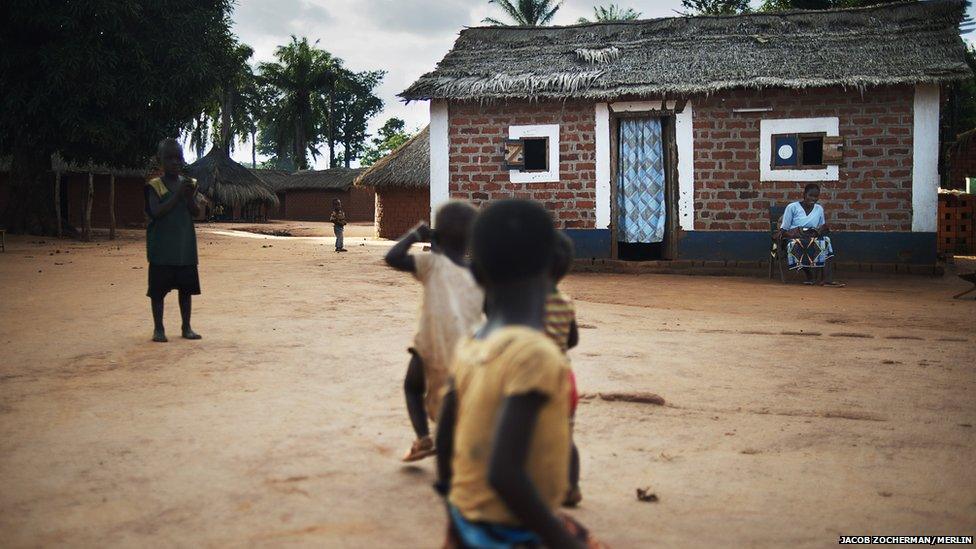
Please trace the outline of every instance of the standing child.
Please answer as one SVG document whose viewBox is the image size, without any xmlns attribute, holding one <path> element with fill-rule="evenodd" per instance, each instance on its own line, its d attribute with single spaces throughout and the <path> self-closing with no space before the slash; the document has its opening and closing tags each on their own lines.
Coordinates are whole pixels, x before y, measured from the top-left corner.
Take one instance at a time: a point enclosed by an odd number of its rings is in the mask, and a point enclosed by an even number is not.
<svg viewBox="0 0 976 549">
<path fill-rule="evenodd" d="M 330 221 L 333 223 L 335 238 L 336 238 L 335 247 L 336 253 L 348 251 L 344 247 L 344 227 L 347 223 L 345 214 L 342 208 L 341 200 L 337 198 L 333 200 L 333 210 L 330 217 Z"/>
<path fill-rule="evenodd" d="M 473 268 L 487 295 L 489 312 L 487 321 L 472 338 L 458 346 L 454 367 L 454 380 L 445 394 L 437 435 L 438 490 L 447 495 L 449 522 L 447 547 L 547 547 L 570 548 L 598 546 L 577 522 L 554 513 L 566 494 L 570 451 L 568 364 L 559 347 L 544 334 L 546 297 L 552 292 L 551 261 L 555 235 L 550 215 L 536 202 L 503 199 L 485 208 L 472 229 Z"/>
<path fill-rule="evenodd" d="M 557 232 L 551 272 L 552 288 L 546 299 L 545 308 L 545 334 L 557 344 L 564 355 L 578 344 L 579 339 L 574 306 L 570 298 L 558 289 L 558 285 L 570 269 L 574 255 L 573 243 L 570 238 L 561 232 Z M 571 367 L 568 371 L 570 386 L 570 421 L 571 451 L 569 476 L 570 488 L 563 502 L 564 506 L 575 507 L 582 499 L 579 483 L 579 473 L 580 465 L 578 449 L 572 440 L 573 428 L 578 400 L 578 394 L 575 376 Z"/>
<path fill-rule="evenodd" d="M 457 343 L 462 339 L 470 336 L 482 318 L 483 293 L 476 283 L 465 258 L 468 247 L 469 231 L 477 212 L 470 204 L 455 201 L 447 203 L 437 211 L 434 232 L 423 221 L 401 238 L 386 255 L 385 261 L 394 269 L 410 272 L 423 284 L 423 297 L 419 326 L 412 346 L 409 350 L 411 356 L 404 384 L 407 409 L 416 439 L 403 458 L 407 462 L 417 461 L 434 454 L 434 444 L 429 432 L 428 419 L 434 420 L 440 407 L 441 394 Z M 409 251 L 413 243 L 431 241 L 431 253 L 412 255 Z"/>
<path fill-rule="evenodd" d="M 178 290 L 178 299 L 182 320 L 182 337 L 193 340 L 202 338 L 191 329 L 191 296 L 200 294 L 197 247 L 193 220 L 200 212 L 197 196 L 197 185 L 195 180 L 181 175 L 184 163 L 181 145 L 175 139 L 169 138 L 159 142 L 158 155 L 164 175 L 149 180 L 144 189 L 146 214 L 149 219 L 147 230 L 148 288 L 147 295 L 151 300 L 152 313 L 154 324 L 153 342 L 168 342 L 163 324 L 164 298 L 173 289 Z"/>
</svg>

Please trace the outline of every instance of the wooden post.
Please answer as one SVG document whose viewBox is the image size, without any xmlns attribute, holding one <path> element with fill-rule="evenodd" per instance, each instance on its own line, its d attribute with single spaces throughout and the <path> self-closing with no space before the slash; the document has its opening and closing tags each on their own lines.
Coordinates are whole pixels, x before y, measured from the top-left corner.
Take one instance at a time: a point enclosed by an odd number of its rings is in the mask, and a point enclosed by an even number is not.
<svg viewBox="0 0 976 549">
<path fill-rule="evenodd" d="M 116 215 L 115 192 L 115 175 L 113 172 L 110 176 L 109 197 L 109 203 L 110 207 L 109 211 L 110 219 L 110 223 L 109 236 L 110 240 L 114 240 L 116 237 Z"/>
<path fill-rule="evenodd" d="M 84 225 L 83 232 L 85 241 L 91 241 L 92 237 L 91 214 L 92 210 L 94 190 L 93 179 L 93 171 L 91 166 L 89 166 L 88 179 L 88 187 L 86 195 L 86 202 L 84 216 Z"/>
<path fill-rule="evenodd" d="M 61 172 L 60 170 L 56 172 L 54 194 L 55 208 L 57 224 L 57 236 L 60 240 L 62 237 L 62 222 L 61 199 Z"/>
</svg>

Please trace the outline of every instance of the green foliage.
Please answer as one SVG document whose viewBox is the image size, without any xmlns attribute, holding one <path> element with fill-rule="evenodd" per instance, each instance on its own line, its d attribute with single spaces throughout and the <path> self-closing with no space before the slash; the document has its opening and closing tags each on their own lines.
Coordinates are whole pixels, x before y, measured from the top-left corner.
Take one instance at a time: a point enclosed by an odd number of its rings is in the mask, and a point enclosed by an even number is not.
<svg viewBox="0 0 976 549">
<path fill-rule="evenodd" d="M 405 123 L 401 118 L 393 117 L 386 121 L 382 127 L 378 130 L 377 134 L 371 141 L 371 143 L 361 158 L 360 165 L 366 167 L 370 166 L 402 145 L 415 134 L 405 131 Z"/>
<path fill-rule="evenodd" d="M 308 169 L 308 157 L 317 158 L 319 145 L 324 137 L 321 129 L 327 120 L 327 112 L 315 103 L 314 99 L 334 87 L 341 65 L 340 61 L 304 38 L 292 37 L 291 42 L 276 49 L 275 56 L 278 61 L 261 63 L 259 67 L 260 79 L 267 94 L 267 110 L 259 125 L 265 148 L 273 147 L 273 155 L 279 158 L 290 157 L 298 169 Z"/>
<path fill-rule="evenodd" d="M 44 177 L 52 154 L 58 152 L 64 159 L 83 164 L 91 162 L 120 166 L 143 166 L 161 138 L 178 135 L 212 98 L 217 83 L 212 75 L 219 72 L 234 49 L 229 16 L 232 0 L 88 0 L 84 2 L 58 0 L 0 1 L 0 155 L 12 156 L 12 197 L 3 221 L 11 230 L 50 233 L 56 229 L 50 181 Z"/>
<path fill-rule="evenodd" d="M 491 25 L 506 26 L 512 24 L 520 26 L 543 26 L 549 24 L 562 4 L 562 0 L 557 1 L 551 0 L 489 0 L 489 3 L 497 4 L 514 23 L 506 23 L 494 18 L 485 18 L 483 22 Z"/>
<path fill-rule="evenodd" d="M 334 111 L 337 141 L 342 143 L 343 149 L 337 156 L 337 160 L 349 168 L 351 162 L 360 156 L 366 150 L 367 127 L 368 121 L 383 109 L 383 101 L 373 93 L 385 75 L 385 71 L 365 71 L 358 73 L 345 72 L 340 80 L 335 94 Z"/>
<path fill-rule="evenodd" d="M 681 5 L 690 15 L 727 15 L 741 13 L 750 11 L 749 0 L 682 0 Z"/>
<path fill-rule="evenodd" d="M 48 154 L 58 152 L 69 161 L 141 165 L 163 137 L 176 135 L 181 127 L 194 118 L 214 92 L 215 83 L 212 75 L 224 66 L 234 44 L 229 28 L 230 0 L 171 0 L 148 2 L 132 0 L 90 0 L 84 3 L 51 0 L 43 1 L 3 2 L 0 14 L 0 132 L 3 136 L 0 154 L 10 154 L 16 147 L 29 148 Z"/>
<path fill-rule="evenodd" d="M 342 60 L 319 48 L 305 38 L 292 37 L 291 43 L 276 50 L 277 62 L 260 64 L 258 80 L 262 85 L 261 113 L 257 122 L 257 150 L 270 158 L 271 164 L 281 169 L 309 169 L 308 157 L 318 159 L 322 145 L 328 146 L 329 166 L 342 162 L 347 166 L 363 152 L 368 121 L 384 107 L 374 91 L 385 75 L 384 71 L 353 72 L 345 68 Z M 343 148 L 337 154 L 337 144 Z"/>
<path fill-rule="evenodd" d="M 594 6 L 594 21 L 599 22 L 625 21 L 638 19 L 642 13 L 630 8 L 623 9 L 612 3 L 605 6 Z M 591 22 L 586 18 L 580 18 L 577 22 L 582 24 Z"/>
</svg>

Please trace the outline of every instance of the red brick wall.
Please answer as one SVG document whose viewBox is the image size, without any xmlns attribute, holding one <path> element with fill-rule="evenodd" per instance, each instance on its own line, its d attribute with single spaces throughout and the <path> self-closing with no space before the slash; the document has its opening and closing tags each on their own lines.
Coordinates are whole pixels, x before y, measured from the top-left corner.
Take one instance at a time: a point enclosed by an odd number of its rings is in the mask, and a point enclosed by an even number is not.
<svg viewBox="0 0 976 549">
<path fill-rule="evenodd" d="M 296 190 L 279 193 L 279 199 L 283 193 L 285 197 L 279 206 L 277 212 L 273 212 L 271 218 L 280 219 L 310 221 L 328 221 L 332 210 L 332 199 L 339 198 L 342 202 L 348 220 L 354 222 L 373 221 L 374 215 L 374 194 L 372 190 L 365 188 L 353 187 L 348 191 Z"/>
<path fill-rule="evenodd" d="M 423 220 L 430 224 L 430 194 L 428 188 L 389 188 L 381 189 L 376 193 L 375 210 L 375 217 L 377 236 L 381 238 L 392 239 L 397 239 L 413 227 L 418 221 Z"/>
<path fill-rule="evenodd" d="M 841 231 L 911 231 L 912 171 L 913 87 L 904 86 L 871 89 L 861 92 L 836 88 L 801 90 L 738 90 L 719 93 L 694 100 L 695 172 L 695 230 L 769 230 L 768 207 L 771 202 L 783 204 L 800 198 L 805 182 L 760 182 L 759 169 L 760 118 L 797 118 L 839 116 L 840 135 L 845 137 L 846 149 L 837 182 L 821 182 L 821 200 L 826 212 L 828 224 Z M 732 113 L 733 108 L 773 107 L 771 112 L 753 113 Z"/>
<path fill-rule="evenodd" d="M 141 227 L 145 225 L 144 202 L 144 194 L 145 180 L 140 177 L 120 177 L 116 176 L 115 187 L 116 224 L 120 228 L 131 227 Z M 80 229 L 83 225 L 88 183 L 88 174 L 71 173 L 62 175 L 62 185 L 66 185 L 67 197 L 67 210 L 63 214 L 73 226 Z M 94 193 L 92 207 L 92 226 L 98 228 L 109 228 L 109 199 L 110 175 L 95 174 L 93 180 Z"/>
<path fill-rule="evenodd" d="M 524 102 L 487 105 L 454 103 L 449 106 L 449 139 L 450 197 L 473 201 L 476 205 L 488 200 L 516 197 L 539 200 L 552 212 L 560 227 L 575 228 L 592 228 L 595 224 L 595 131 L 594 108 L 591 102 Z M 560 181 L 556 183 L 510 183 L 508 171 L 503 168 L 503 148 L 510 125 L 560 124 Z"/>
</svg>

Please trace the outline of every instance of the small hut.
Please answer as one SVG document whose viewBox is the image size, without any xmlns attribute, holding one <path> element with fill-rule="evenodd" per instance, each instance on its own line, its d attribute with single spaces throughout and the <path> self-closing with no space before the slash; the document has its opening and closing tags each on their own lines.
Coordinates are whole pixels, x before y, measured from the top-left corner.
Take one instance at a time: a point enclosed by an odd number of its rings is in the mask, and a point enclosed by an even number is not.
<svg viewBox="0 0 976 549">
<path fill-rule="evenodd" d="M 273 217 L 277 219 L 308 221 L 328 221 L 332 210 L 332 200 L 338 198 L 342 203 L 349 222 L 373 221 L 374 201 L 373 190 L 353 187 L 353 182 L 363 170 L 350 168 L 338 167 L 323 170 L 304 170 L 291 173 L 280 170 L 258 169 L 251 170 L 255 175 L 265 181 L 276 194 L 280 204 Z"/>
<path fill-rule="evenodd" d="M 245 167 L 235 161 L 222 149 L 215 147 L 203 157 L 188 166 L 187 171 L 190 176 L 196 179 L 202 190 L 212 203 L 209 207 L 209 214 L 217 219 L 248 220 L 266 220 L 270 211 L 277 207 L 279 202 L 271 187 Z"/>
<path fill-rule="evenodd" d="M 358 187 L 371 188 L 375 190 L 375 225 L 377 237 L 395 240 L 420 220 L 431 221 L 429 127 L 425 127 L 422 131 L 385 157 L 379 160 L 359 176 L 354 184 Z"/>
</svg>

